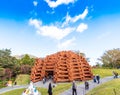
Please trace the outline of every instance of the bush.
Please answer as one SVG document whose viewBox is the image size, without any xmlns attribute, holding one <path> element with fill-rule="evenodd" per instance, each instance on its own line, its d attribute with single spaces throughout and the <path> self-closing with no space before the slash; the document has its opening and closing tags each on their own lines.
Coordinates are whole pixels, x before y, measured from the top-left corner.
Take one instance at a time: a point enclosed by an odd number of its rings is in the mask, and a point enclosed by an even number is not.
<svg viewBox="0 0 120 95">
<path fill-rule="evenodd" d="M 31 72 L 31 66 L 27 65 L 21 65 L 20 70 L 21 74 L 30 74 Z"/>
<path fill-rule="evenodd" d="M 4 76 L 5 74 L 5 69 L 4 68 L 0 68 L 0 77 Z"/>
</svg>

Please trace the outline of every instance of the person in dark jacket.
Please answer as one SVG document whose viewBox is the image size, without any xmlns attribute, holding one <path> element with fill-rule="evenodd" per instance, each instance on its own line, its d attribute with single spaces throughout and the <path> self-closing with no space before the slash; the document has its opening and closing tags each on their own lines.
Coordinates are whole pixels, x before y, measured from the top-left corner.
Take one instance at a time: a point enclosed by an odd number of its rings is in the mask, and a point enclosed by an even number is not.
<svg viewBox="0 0 120 95">
<path fill-rule="evenodd" d="M 85 90 L 88 90 L 89 88 L 89 84 L 86 80 L 85 82 Z"/>
<path fill-rule="evenodd" d="M 48 90 L 48 95 L 52 95 L 52 85 L 53 84 L 49 83 Z"/>
<path fill-rule="evenodd" d="M 96 78 L 98 85 L 100 82 L 100 77 L 97 73 Z"/>
<path fill-rule="evenodd" d="M 77 95 L 77 87 L 75 83 L 75 81 L 73 81 L 72 86 L 72 95 Z"/>
<path fill-rule="evenodd" d="M 96 83 L 96 76 L 94 74 L 93 78 L 93 82 Z"/>
</svg>

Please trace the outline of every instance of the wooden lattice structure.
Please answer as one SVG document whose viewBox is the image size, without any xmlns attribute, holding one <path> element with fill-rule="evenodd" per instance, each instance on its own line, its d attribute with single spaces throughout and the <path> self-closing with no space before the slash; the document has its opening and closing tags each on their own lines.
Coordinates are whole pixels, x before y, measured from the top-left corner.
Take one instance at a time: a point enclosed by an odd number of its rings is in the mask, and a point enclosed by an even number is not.
<svg viewBox="0 0 120 95">
<path fill-rule="evenodd" d="M 88 80 L 93 78 L 93 75 L 92 74 L 90 65 L 88 63 L 85 58 L 71 51 L 63 51 L 61 52 L 60 52 L 50 55 L 43 59 L 36 59 L 36 61 L 34 67 L 32 68 L 31 75 L 31 81 L 36 82 L 41 80 L 46 76 L 51 73 L 53 76 L 53 81 L 56 82 L 64 82 L 76 80 Z"/>
</svg>

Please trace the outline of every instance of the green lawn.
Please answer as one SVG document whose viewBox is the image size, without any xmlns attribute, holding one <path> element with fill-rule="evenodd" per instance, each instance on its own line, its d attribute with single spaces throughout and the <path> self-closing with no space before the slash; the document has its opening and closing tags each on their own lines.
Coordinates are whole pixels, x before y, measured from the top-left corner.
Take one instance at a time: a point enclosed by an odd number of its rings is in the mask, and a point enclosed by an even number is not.
<svg viewBox="0 0 120 95">
<path fill-rule="evenodd" d="M 58 84 L 58 86 L 54 88 L 53 87 L 53 91 L 54 95 L 59 95 L 59 93 L 63 92 L 71 87 L 73 85 L 70 83 L 60 83 L 62 84 Z"/>
<path fill-rule="evenodd" d="M 21 95 L 22 93 L 25 89 L 25 88 L 21 89 L 18 89 L 14 90 L 1 94 L 0 95 Z"/>
<path fill-rule="evenodd" d="M 100 69 L 96 68 L 98 69 L 92 69 L 92 71 L 94 75 L 99 74 L 101 78 L 109 76 L 113 76 L 113 73 L 111 72 L 115 71 L 118 72 L 119 76 L 120 74 L 120 70 L 118 69 Z"/>
<path fill-rule="evenodd" d="M 71 83 L 61 83 L 59 84 L 55 87 L 53 89 L 53 95 L 59 95 L 59 93 L 63 92 L 71 87 Z M 47 89 L 43 88 L 38 88 L 38 89 L 41 93 L 43 95 L 47 95 Z"/>
<path fill-rule="evenodd" d="M 58 86 L 53 88 L 53 91 L 54 95 L 60 95 L 58 94 L 70 88 L 71 87 L 71 83 L 60 83 L 62 84 L 58 84 Z M 25 88 L 21 89 L 14 90 L 1 94 L 0 95 L 21 95 L 22 93 L 25 89 Z M 37 88 L 38 90 L 41 94 L 42 95 L 47 95 L 47 89 L 45 88 Z"/>
<path fill-rule="evenodd" d="M 15 81 L 17 82 L 17 85 L 22 85 L 30 83 L 30 75 L 25 74 L 21 74 L 19 75 L 18 75 Z"/>
<path fill-rule="evenodd" d="M 119 82 L 120 84 L 120 79 L 114 79 L 101 85 L 97 87 L 92 90 L 87 94 L 85 95 L 120 95 L 120 86 Z"/>
</svg>

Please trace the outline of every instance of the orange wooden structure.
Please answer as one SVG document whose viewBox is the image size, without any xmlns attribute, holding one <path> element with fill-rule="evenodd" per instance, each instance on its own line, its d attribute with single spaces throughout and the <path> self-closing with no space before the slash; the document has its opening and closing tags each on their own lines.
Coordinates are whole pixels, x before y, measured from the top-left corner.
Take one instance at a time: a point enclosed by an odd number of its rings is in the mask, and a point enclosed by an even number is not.
<svg viewBox="0 0 120 95">
<path fill-rule="evenodd" d="M 71 51 L 60 51 L 62 52 L 58 52 L 54 54 L 50 55 L 43 59 L 39 58 L 38 60 L 37 58 L 34 66 L 32 69 L 31 74 L 31 81 L 36 82 L 42 80 L 45 76 L 52 75 L 53 77 L 53 81 L 56 82 L 64 82 L 76 80 L 88 80 L 93 78 L 93 75 L 91 71 L 91 67 L 90 66 L 86 60 L 86 59 L 79 55 Z"/>
</svg>

